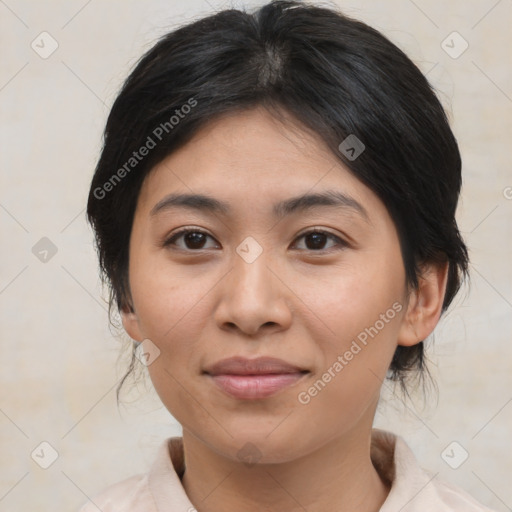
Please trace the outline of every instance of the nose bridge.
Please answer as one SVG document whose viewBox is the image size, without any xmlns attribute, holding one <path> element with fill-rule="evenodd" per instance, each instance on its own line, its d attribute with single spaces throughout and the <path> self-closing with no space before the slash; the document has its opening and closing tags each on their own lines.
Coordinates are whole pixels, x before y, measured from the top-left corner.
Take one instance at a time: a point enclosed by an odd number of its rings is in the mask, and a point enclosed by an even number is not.
<svg viewBox="0 0 512 512">
<path fill-rule="evenodd" d="M 269 248 L 264 249 L 262 237 L 260 237 L 260 242 L 251 236 L 247 236 L 236 248 L 233 260 L 233 281 L 236 286 L 241 284 L 240 288 L 249 290 L 255 293 L 261 293 L 273 285 L 271 277 L 271 272 L 267 266 L 271 266 L 272 253 Z"/>
<path fill-rule="evenodd" d="M 228 324 L 237 326 L 240 330 L 250 334 L 256 333 L 261 326 L 267 324 L 276 324 L 282 327 L 290 323 L 290 311 L 286 304 L 284 293 L 284 287 L 274 274 L 274 267 L 276 267 L 271 249 L 266 249 L 254 238 L 249 236 L 236 247 L 232 262 L 232 267 L 221 289 L 221 297 L 215 317 L 219 326 Z"/>
</svg>

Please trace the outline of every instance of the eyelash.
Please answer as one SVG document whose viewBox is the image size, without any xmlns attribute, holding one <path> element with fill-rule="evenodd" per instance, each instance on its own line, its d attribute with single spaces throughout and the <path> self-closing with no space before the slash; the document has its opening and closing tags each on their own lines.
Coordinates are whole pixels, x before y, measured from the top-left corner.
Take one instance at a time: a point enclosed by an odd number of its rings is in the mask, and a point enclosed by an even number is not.
<svg viewBox="0 0 512 512">
<path fill-rule="evenodd" d="M 329 238 L 338 242 L 339 248 L 337 249 L 333 248 L 316 250 L 312 249 L 302 249 L 310 252 L 319 253 L 325 253 L 332 252 L 332 250 L 340 250 L 346 248 L 349 244 L 337 236 L 330 232 L 318 229 L 313 229 L 303 233 L 297 237 L 299 239 L 311 234 L 320 234 L 325 235 Z M 163 244 L 164 247 L 175 245 L 175 241 L 182 236 L 191 233 L 200 233 L 213 238 L 210 234 L 198 228 L 185 228 L 175 233 L 165 240 Z M 178 247 L 177 250 L 180 250 L 190 252 L 199 252 L 209 249 L 189 249 L 187 248 L 183 249 Z"/>
</svg>

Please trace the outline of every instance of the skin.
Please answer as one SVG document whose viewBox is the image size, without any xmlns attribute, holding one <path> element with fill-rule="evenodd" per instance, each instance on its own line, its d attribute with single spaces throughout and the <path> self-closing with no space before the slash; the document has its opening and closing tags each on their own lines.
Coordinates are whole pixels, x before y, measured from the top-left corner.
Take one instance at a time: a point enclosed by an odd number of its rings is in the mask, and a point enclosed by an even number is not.
<svg viewBox="0 0 512 512">
<path fill-rule="evenodd" d="M 380 389 L 397 345 L 411 346 L 428 337 L 439 320 L 446 284 L 447 266 L 425 265 L 418 290 L 407 290 L 397 231 L 384 205 L 374 193 L 354 177 L 316 136 L 291 119 L 283 124 L 259 107 L 211 121 L 186 145 L 155 167 L 145 180 L 137 204 L 131 237 L 129 274 L 133 311 L 122 310 L 125 331 L 136 341 L 150 339 L 161 353 L 148 367 L 152 382 L 164 405 L 182 425 L 186 470 L 181 483 L 198 512 L 262 511 L 378 511 L 390 490 L 373 466 L 370 455 L 371 430 Z M 202 372 L 206 366 L 235 354 L 250 358 L 267 355 L 280 358 L 310 371 L 302 380 L 266 399 L 240 401 L 225 394 Z M 277 219 L 271 214 L 274 203 L 295 196 L 334 188 L 358 201 L 368 213 L 367 220 L 355 210 L 323 206 Z M 403 307 L 333 379 L 306 404 L 298 402 L 298 393 L 308 390 L 349 347 L 357 335 L 376 322 L 396 302 Z M 169 193 L 203 193 L 228 202 L 233 211 L 226 215 L 176 207 L 151 215 L 151 209 Z M 161 242 L 184 227 L 206 231 L 209 235 L 196 246 L 182 236 L 171 246 Z M 249 264 L 235 250 L 247 236 L 254 237 L 263 252 Z M 247 466 L 238 454 L 240 448 L 255 445 L 259 459 Z M 318 247 L 304 231 L 326 230 L 340 239 L 321 238 Z"/>
</svg>

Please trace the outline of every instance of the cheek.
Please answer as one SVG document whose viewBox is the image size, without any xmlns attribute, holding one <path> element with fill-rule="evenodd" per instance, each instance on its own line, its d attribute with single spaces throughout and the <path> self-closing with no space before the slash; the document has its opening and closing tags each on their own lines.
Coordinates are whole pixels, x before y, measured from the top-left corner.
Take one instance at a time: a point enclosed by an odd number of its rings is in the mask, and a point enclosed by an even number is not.
<svg viewBox="0 0 512 512">
<path fill-rule="evenodd" d="M 403 301 L 402 283 L 405 275 L 398 259 L 392 264 L 369 253 L 365 255 L 354 257 L 353 262 L 344 264 L 329 271 L 329 275 L 311 273 L 307 278 L 297 279 L 295 286 L 303 301 L 315 315 L 306 315 L 313 319 L 309 327 L 319 333 L 322 329 L 322 335 L 318 337 L 318 341 L 325 339 L 325 346 L 340 350 L 355 337 L 378 322 L 378 329 L 382 329 L 381 314 L 389 314 L 385 317 L 386 331 L 390 330 L 389 321 L 396 317 L 397 308 L 393 309 L 393 303 Z"/>
<path fill-rule="evenodd" d="M 205 323 L 211 316 L 208 310 L 208 294 L 215 282 L 205 274 L 198 277 L 196 268 L 193 276 L 192 267 L 170 268 L 169 262 L 161 262 L 156 258 L 146 257 L 144 265 L 135 265 L 135 258 L 131 278 L 132 295 L 142 336 L 151 340 L 159 349 L 159 357 L 147 368 L 156 391 L 168 408 L 172 406 L 171 414 L 190 404 L 191 399 L 187 391 L 192 374 L 199 371 L 196 357 L 201 353 L 199 345 L 205 331 Z"/>
<path fill-rule="evenodd" d="M 204 337 L 206 319 L 208 318 L 207 289 L 203 289 L 196 280 L 193 291 L 181 285 L 167 285 L 160 278 L 152 289 L 153 293 L 149 294 L 147 301 L 141 301 L 138 310 L 140 324 L 145 337 L 149 338 L 160 350 L 159 357 L 147 368 L 155 390 L 163 403 L 169 411 L 181 424 L 185 424 L 190 430 L 195 431 L 197 425 L 212 421 L 206 410 L 198 405 L 196 390 L 197 380 L 201 378 L 199 374 L 198 356 L 204 351 L 200 342 Z"/>
<path fill-rule="evenodd" d="M 374 308 L 378 313 L 372 322 L 367 322 L 368 315 L 350 316 L 338 315 L 339 336 L 329 344 L 323 342 L 323 362 L 309 381 L 298 391 L 297 398 L 298 406 L 305 421 L 312 417 L 322 418 L 322 431 L 335 434 L 341 430 L 350 429 L 377 403 L 384 380 L 395 349 L 399 325 L 399 303 L 394 303 L 395 309 L 391 304 L 386 309 Z"/>
<path fill-rule="evenodd" d="M 333 414 L 333 422 L 340 410 L 352 411 L 355 417 L 366 408 L 378 393 L 383 381 L 395 350 L 401 321 L 404 311 L 402 288 L 404 274 L 400 259 L 384 260 L 368 253 L 368 258 L 361 258 L 359 262 L 333 273 L 330 281 L 309 289 L 308 297 L 304 302 L 311 304 L 317 315 L 312 317 L 306 328 L 322 352 L 322 363 L 317 370 L 313 388 L 304 389 L 303 401 L 327 415 Z"/>
<path fill-rule="evenodd" d="M 177 340 L 177 345 L 182 346 L 187 344 L 179 343 L 187 331 L 189 341 L 198 338 L 193 334 L 201 332 L 201 319 L 205 317 L 203 310 L 209 291 L 215 283 L 214 278 L 206 269 L 203 274 L 196 266 L 172 264 L 162 252 L 152 254 L 147 250 L 135 251 L 130 270 L 130 283 L 133 299 L 141 329 L 144 335 L 156 343 L 165 343 L 169 340 Z"/>
</svg>

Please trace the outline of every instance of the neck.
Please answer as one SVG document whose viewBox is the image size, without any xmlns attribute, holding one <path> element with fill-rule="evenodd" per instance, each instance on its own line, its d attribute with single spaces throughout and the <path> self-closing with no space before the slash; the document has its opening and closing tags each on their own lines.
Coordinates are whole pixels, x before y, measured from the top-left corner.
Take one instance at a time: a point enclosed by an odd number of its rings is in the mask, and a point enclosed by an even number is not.
<svg viewBox="0 0 512 512">
<path fill-rule="evenodd" d="M 389 485 L 382 481 L 370 458 L 371 427 L 363 430 L 358 428 L 342 437 L 334 439 L 309 454 L 294 460 L 276 464 L 254 464 L 249 466 L 241 462 L 224 457 L 211 449 L 184 429 L 183 439 L 186 469 L 182 479 L 183 488 L 199 512 L 228 512 L 274 510 L 286 512 L 331 512 L 347 512 L 355 510 L 362 512 L 378 512 L 389 493 Z"/>
</svg>

